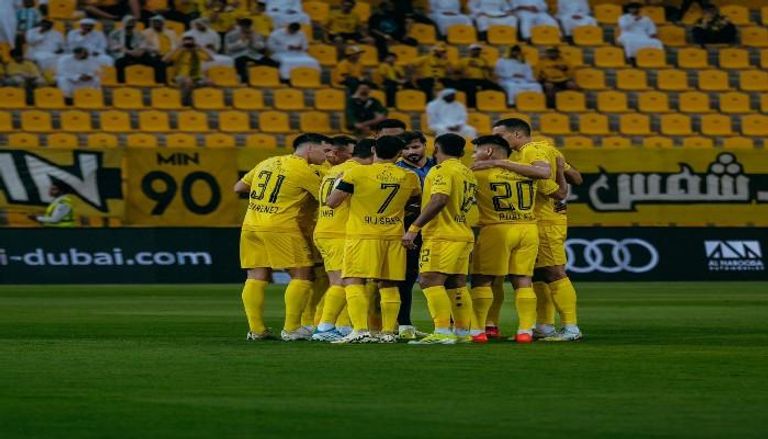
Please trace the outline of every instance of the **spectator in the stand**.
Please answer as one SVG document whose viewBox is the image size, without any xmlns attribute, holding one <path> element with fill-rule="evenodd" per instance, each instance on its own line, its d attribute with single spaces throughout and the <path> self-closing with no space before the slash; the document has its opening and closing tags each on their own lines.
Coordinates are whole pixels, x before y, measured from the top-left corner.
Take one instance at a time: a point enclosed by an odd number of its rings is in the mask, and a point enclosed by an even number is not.
<svg viewBox="0 0 768 439">
<path fill-rule="evenodd" d="M 272 54 L 272 58 L 280 64 L 280 75 L 282 79 L 286 80 L 290 78 L 290 73 L 293 68 L 300 67 L 310 67 L 319 70 L 321 69 L 319 62 L 314 58 L 308 54 L 308 43 L 305 34 L 301 31 L 301 27 L 300 23 L 291 23 L 286 27 L 273 31 L 267 42 L 267 46 Z"/>
<path fill-rule="evenodd" d="M 500 84 L 504 89 L 507 95 L 507 101 L 509 106 L 514 106 L 516 102 L 516 96 L 520 93 L 526 91 L 531 91 L 541 93 L 543 92 L 542 85 L 538 82 L 534 76 L 533 69 L 531 65 L 525 61 L 521 48 L 518 46 L 509 47 L 507 58 L 501 58 L 496 62 L 495 72 Z"/>
<path fill-rule="evenodd" d="M 41 19 L 41 15 L 36 5 L 35 0 L 23 0 L 20 8 L 16 10 L 17 27 L 16 31 L 17 35 L 16 47 L 21 47 L 24 43 L 24 38 L 27 31 L 37 26 Z"/>
<path fill-rule="evenodd" d="M 16 12 L 12 1 L 5 0 L 0 2 L 0 44 L 5 44 L 13 48 L 15 47 L 17 31 L 16 33 L 17 25 Z"/>
<path fill-rule="evenodd" d="M 655 25 L 650 18 L 641 14 L 642 3 L 634 2 L 626 5 L 626 13 L 619 18 L 618 24 L 620 31 L 620 35 L 617 40 L 624 48 L 627 59 L 634 59 L 639 50 L 645 48 L 652 48 L 663 49 L 663 44 L 657 37 L 657 30 Z"/>
<path fill-rule="evenodd" d="M 235 67 L 242 82 L 247 84 L 249 79 L 248 72 L 249 67 L 257 65 L 261 65 L 273 67 L 279 67 L 278 63 L 270 58 L 266 54 L 266 46 L 264 37 L 258 33 L 253 28 L 253 23 L 251 19 L 246 17 L 238 20 L 237 27 L 226 35 L 226 46 L 228 55 L 234 59 Z"/>
<path fill-rule="evenodd" d="M 31 89 L 35 87 L 45 85 L 45 80 L 39 69 L 35 63 L 29 60 L 25 60 L 19 47 L 11 51 L 11 59 L 5 67 L 6 77 L 5 81 L 6 85 Z"/>
<path fill-rule="evenodd" d="M 512 8 L 507 0 L 469 0 L 468 7 L 475 21 L 477 28 L 481 35 L 481 39 L 485 39 L 486 34 L 490 26 L 498 25 L 503 26 L 517 27 L 518 23 L 517 17 L 512 14 Z"/>
<path fill-rule="evenodd" d="M 161 62 L 154 62 L 153 58 L 149 57 L 144 47 L 144 36 L 136 29 L 137 19 L 131 15 L 126 15 L 122 20 L 122 27 L 117 28 L 110 33 L 109 38 L 109 52 L 115 59 L 115 65 L 118 82 L 122 83 L 125 82 L 125 68 L 131 65 L 146 65 L 155 68 L 155 80 L 159 83 L 164 83 L 164 77 L 165 65 Z"/>
<path fill-rule="evenodd" d="M 27 58 L 37 63 L 40 68 L 43 72 L 54 72 L 60 55 L 64 52 L 65 44 L 63 35 L 58 31 L 53 28 L 53 22 L 47 19 L 43 19 L 38 26 L 27 31 L 26 35 L 27 49 Z"/>
<path fill-rule="evenodd" d="M 476 92 L 483 90 L 502 90 L 500 86 L 494 81 L 494 68 L 486 59 L 482 57 L 482 46 L 479 44 L 472 44 L 469 48 L 469 56 L 461 58 L 459 65 L 460 78 L 457 85 L 459 89 L 466 93 L 468 108 L 476 108 Z"/>
<path fill-rule="evenodd" d="M 348 41 L 357 42 L 372 42 L 372 40 L 368 41 L 363 41 L 369 39 L 363 32 L 361 25 L 361 21 L 357 13 L 353 12 L 356 2 L 352 0 L 343 0 L 340 10 L 334 10 L 329 13 L 329 18 L 325 28 L 328 41 L 341 45 Z"/>
<path fill-rule="evenodd" d="M 75 227 L 76 224 L 72 198 L 70 197 L 71 189 L 65 184 L 53 182 L 49 189 L 49 195 L 52 199 L 44 215 L 30 215 L 29 217 L 47 227 Z"/>
<path fill-rule="evenodd" d="M 710 4 L 711 0 L 682 0 L 677 15 L 678 21 L 682 21 L 683 18 L 694 2 L 698 4 L 702 9 Z"/>
<path fill-rule="evenodd" d="M 396 92 L 408 85 L 408 79 L 404 70 L 401 66 L 397 65 L 397 55 L 393 53 L 388 53 L 383 63 L 381 63 L 377 71 L 379 84 L 385 91 L 387 107 L 394 107 L 396 102 Z"/>
<path fill-rule="evenodd" d="M 89 88 L 100 89 L 100 63 L 91 57 L 88 49 L 84 47 L 75 47 L 71 54 L 64 55 L 60 58 L 57 69 L 57 85 L 67 100 L 71 103 L 71 99 L 75 90 L 83 88 Z"/>
<path fill-rule="evenodd" d="M 721 14 L 715 5 L 709 5 L 704 8 L 703 15 L 694 25 L 692 30 L 693 38 L 693 42 L 703 46 L 709 44 L 734 44 L 736 41 L 737 31 L 735 26 L 728 18 Z"/>
<path fill-rule="evenodd" d="M 135 17 L 141 17 L 142 13 L 142 0 L 84 0 L 85 6 L 83 9 L 89 17 L 104 19 L 115 21 L 121 20 L 126 15 L 132 15 Z"/>
<path fill-rule="evenodd" d="M 532 28 L 536 26 L 545 25 L 558 27 L 558 23 L 552 16 L 547 13 L 548 6 L 545 0 L 512 0 L 511 4 L 519 20 L 519 27 L 522 38 L 527 41 L 531 40 Z"/>
<path fill-rule="evenodd" d="M 546 50 L 546 57 L 540 60 L 537 66 L 537 76 L 542 86 L 547 99 L 547 106 L 554 109 L 557 92 L 567 90 L 576 90 L 577 86 L 573 78 L 573 68 L 571 64 L 561 56 L 560 50 L 556 47 L 551 47 Z"/>
<path fill-rule="evenodd" d="M 449 27 L 456 24 L 463 25 L 471 25 L 472 21 L 470 17 L 462 13 L 461 8 L 461 4 L 459 0 L 429 0 L 431 14 L 429 16 L 436 24 L 440 33 L 445 36 Z"/>
<path fill-rule="evenodd" d="M 582 26 L 594 26 L 598 24 L 595 18 L 591 16 L 591 12 L 588 0 L 558 0 L 558 6 L 557 17 L 560 22 L 565 36 L 570 38 L 574 28 Z"/>
<path fill-rule="evenodd" d="M 167 63 L 171 63 L 172 65 L 175 77 L 175 83 L 179 86 L 182 96 L 182 101 L 184 105 L 191 105 L 192 90 L 197 87 L 210 85 L 210 81 L 203 75 L 203 63 L 211 60 L 209 53 L 195 42 L 194 38 L 189 36 L 184 36 L 180 46 L 165 56 L 163 60 Z"/>
<path fill-rule="evenodd" d="M 270 35 L 274 28 L 272 19 L 266 12 L 266 5 L 264 1 L 254 1 L 249 17 L 253 23 L 253 30 L 266 38 Z"/>
<path fill-rule="evenodd" d="M 292 23 L 311 24 L 311 18 L 303 11 L 302 0 L 266 0 L 266 12 L 272 19 L 275 28 L 281 28 Z"/>
<path fill-rule="evenodd" d="M 378 124 L 386 118 L 387 112 L 386 108 L 376 99 L 370 96 L 370 87 L 366 84 L 360 84 L 354 94 L 348 98 L 346 108 L 346 116 L 347 128 L 362 136 L 366 136 L 370 134 Z"/>
<path fill-rule="evenodd" d="M 337 87 L 345 87 L 350 95 L 358 89 L 358 85 L 363 82 L 369 82 L 365 75 L 363 66 L 360 60 L 364 50 L 357 46 L 348 46 L 345 51 L 345 57 L 333 70 L 331 74 L 331 84 Z"/>
<path fill-rule="evenodd" d="M 200 17 L 201 12 L 199 0 L 173 0 L 169 2 L 169 10 L 165 11 L 163 14 L 167 19 L 183 23 L 187 26 L 193 20 Z"/>
<path fill-rule="evenodd" d="M 144 46 L 147 56 L 157 65 L 161 65 L 162 75 L 166 79 L 158 83 L 164 83 L 168 80 L 165 77 L 165 68 L 162 67 L 166 62 L 162 60 L 165 56 L 175 50 L 178 45 L 178 38 L 176 34 L 173 30 L 165 28 L 165 19 L 160 15 L 150 18 L 150 27 L 144 30 L 142 34 L 144 38 Z"/>
<path fill-rule="evenodd" d="M 368 22 L 370 35 L 375 41 L 378 53 L 379 60 L 383 60 L 387 53 L 389 44 L 401 43 L 411 45 L 416 45 L 419 43 L 414 39 L 407 36 L 407 27 L 406 18 L 395 10 L 391 0 L 382 0 L 379 7 L 374 14 L 372 14 Z"/>
<path fill-rule="evenodd" d="M 96 21 L 90 18 L 86 18 L 79 21 L 79 29 L 72 29 L 67 36 L 67 45 L 69 48 L 80 47 L 86 48 L 89 52 L 89 60 L 98 62 L 100 65 L 113 66 L 114 60 L 106 54 L 107 50 L 107 39 L 103 32 L 95 29 Z"/>
<path fill-rule="evenodd" d="M 427 100 L 432 100 L 434 95 L 434 90 L 437 83 L 441 83 L 444 87 L 448 87 L 453 84 L 450 75 L 454 72 L 450 63 L 447 57 L 447 50 L 444 44 L 440 43 L 432 47 L 431 54 L 420 57 L 413 64 L 416 70 L 416 86 L 426 94 Z"/>
<path fill-rule="evenodd" d="M 468 118 L 468 114 L 465 106 L 460 102 L 456 100 L 456 90 L 451 88 L 446 88 L 440 92 L 437 98 L 428 103 L 426 110 L 429 129 L 433 131 L 438 136 L 447 133 L 453 133 L 458 134 L 466 138 L 475 138 L 477 133 L 475 128 L 467 124 Z"/>
<path fill-rule="evenodd" d="M 212 60 L 204 64 L 204 71 L 213 66 L 222 66 L 231 67 L 235 64 L 230 56 L 219 54 L 222 46 L 222 41 L 220 36 L 217 32 L 210 28 L 210 24 L 207 18 L 199 18 L 191 22 L 191 28 L 181 36 L 191 36 L 199 46 L 208 51 Z"/>
<path fill-rule="evenodd" d="M 243 13 L 230 6 L 223 0 L 211 0 L 202 13 L 200 17 L 207 20 L 206 27 L 210 28 L 219 35 L 220 40 L 224 38 L 227 32 L 233 29 L 237 20 Z"/>
</svg>

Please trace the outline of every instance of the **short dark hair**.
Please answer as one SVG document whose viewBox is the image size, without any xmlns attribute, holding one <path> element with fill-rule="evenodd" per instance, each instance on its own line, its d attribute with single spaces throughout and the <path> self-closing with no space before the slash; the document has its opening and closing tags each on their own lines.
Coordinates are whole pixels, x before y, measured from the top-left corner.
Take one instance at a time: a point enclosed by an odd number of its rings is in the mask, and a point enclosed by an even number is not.
<svg viewBox="0 0 768 439">
<path fill-rule="evenodd" d="M 332 139 L 322 134 L 314 133 L 306 133 L 298 136 L 293 140 L 293 145 L 294 150 L 298 149 L 301 145 L 308 143 L 332 143 Z"/>
<path fill-rule="evenodd" d="M 244 26 L 249 27 L 253 25 L 253 21 L 251 18 L 247 17 L 244 17 L 237 20 L 237 24 Z"/>
<path fill-rule="evenodd" d="M 506 118 L 498 121 L 492 126 L 497 127 L 502 126 L 511 131 L 522 131 L 524 135 L 529 136 L 531 135 L 531 128 L 530 124 L 526 121 L 522 119 L 518 118 Z"/>
<path fill-rule="evenodd" d="M 447 155 L 455 157 L 462 157 L 464 154 L 464 147 L 466 144 L 464 137 L 454 133 L 446 133 L 439 136 L 435 139 L 435 144 L 440 146 L 441 152 Z"/>
<path fill-rule="evenodd" d="M 405 145 L 405 144 L 398 136 L 382 136 L 376 140 L 375 149 L 377 157 L 384 159 L 391 159 L 396 157 L 401 152 Z"/>
<path fill-rule="evenodd" d="M 376 141 L 370 138 L 366 138 L 359 141 L 355 146 L 351 156 L 366 159 L 372 157 L 373 153 L 373 148 L 375 147 Z"/>
<path fill-rule="evenodd" d="M 413 131 L 407 131 L 399 135 L 400 139 L 404 142 L 405 146 L 406 146 L 416 140 L 420 141 L 422 143 L 426 144 L 427 139 L 421 131 Z"/>
<path fill-rule="evenodd" d="M 488 135 L 475 138 L 472 142 L 473 144 L 478 146 L 483 145 L 492 145 L 501 148 L 506 152 L 508 157 L 511 153 L 511 148 L 508 142 L 502 137 L 498 135 Z"/>
<path fill-rule="evenodd" d="M 393 119 L 389 118 L 382 121 L 376 126 L 376 130 L 379 131 L 386 128 L 399 128 L 405 130 L 407 125 L 402 121 L 398 119 Z"/>
<path fill-rule="evenodd" d="M 301 29 L 301 24 L 297 22 L 293 22 L 295 23 L 290 23 L 287 28 L 291 31 L 297 31 Z"/>
<path fill-rule="evenodd" d="M 358 140 L 349 136 L 343 135 L 339 135 L 332 138 L 331 141 L 332 145 L 338 148 L 346 148 L 349 144 L 356 145 Z"/>
</svg>

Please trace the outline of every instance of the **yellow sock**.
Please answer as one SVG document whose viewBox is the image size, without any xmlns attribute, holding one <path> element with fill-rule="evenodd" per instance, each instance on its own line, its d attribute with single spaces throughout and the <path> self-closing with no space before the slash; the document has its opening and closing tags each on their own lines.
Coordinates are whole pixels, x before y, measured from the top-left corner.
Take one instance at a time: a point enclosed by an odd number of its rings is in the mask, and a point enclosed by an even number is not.
<svg viewBox="0 0 768 439">
<path fill-rule="evenodd" d="M 524 287 L 516 290 L 515 302 L 518 315 L 518 331 L 531 331 L 535 325 L 536 319 L 536 296 L 532 287 Z"/>
<path fill-rule="evenodd" d="M 365 291 L 366 289 L 364 285 L 346 285 L 345 290 L 346 294 L 347 308 L 354 330 L 359 331 L 368 331 L 368 309 L 369 307 Z"/>
<path fill-rule="evenodd" d="M 567 277 L 548 284 L 551 292 L 552 300 L 557 308 L 560 315 L 560 320 L 563 325 L 577 325 L 577 297 L 575 289 L 569 278 Z"/>
<path fill-rule="evenodd" d="M 379 291 L 381 301 L 382 331 L 391 333 L 395 333 L 397 328 L 397 318 L 401 303 L 398 287 L 380 288 Z"/>
<path fill-rule="evenodd" d="M 342 309 L 335 323 L 336 328 L 345 327 L 351 327 L 352 325 L 349 314 L 348 309 L 345 302 L 345 305 Z M 345 300 L 346 303 L 346 297 Z"/>
<path fill-rule="evenodd" d="M 263 314 L 265 290 L 269 282 L 265 281 L 252 279 L 247 279 L 241 295 L 248 322 L 250 331 L 256 333 L 261 333 L 265 331 L 266 327 L 263 321 Z"/>
<path fill-rule="evenodd" d="M 492 287 L 476 287 L 471 290 L 473 309 L 475 318 L 473 322 L 473 327 L 470 329 L 477 330 L 485 330 L 486 322 L 489 310 L 491 308 L 494 298 Z"/>
<path fill-rule="evenodd" d="M 435 330 L 446 331 L 450 331 L 451 305 L 451 301 L 448 296 L 446 289 L 442 286 L 435 286 L 423 289 L 430 310 L 432 314 Z"/>
<path fill-rule="evenodd" d="M 492 285 L 493 301 L 487 315 L 487 325 L 499 326 L 500 322 L 500 313 L 504 302 L 505 296 L 504 283 L 503 278 L 500 277 L 495 279 Z"/>
<path fill-rule="evenodd" d="M 536 323 L 543 325 L 555 325 L 555 308 L 549 288 L 547 284 L 543 282 L 534 282 L 533 287 L 537 300 L 537 316 Z"/>
<path fill-rule="evenodd" d="M 313 321 L 314 326 L 317 327 L 319 324 L 321 320 L 324 307 L 325 298 L 327 293 L 327 291 L 326 290 L 326 294 L 323 295 L 317 305 L 314 316 Z"/>
<path fill-rule="evenodd" d="M 325 293 L 328 287 L 327 276 L 323 282 L 323 280 L 316 277 L 312 284 L 311 294 L 302 313 L 301 322 L 302 326 L 313 326 L 318 305 Z"/>
<path fill-rule="evenodd" d="M 368 309 L 368 317 L 369 321 L 368 325 L 370 330 L 381 330 L 382 321 L 378 286 L 376 282 L 370 281 L 366 283 L 365 288 L 366 297 L 369 308 Z"/>
<path fill-rule="evenodd" d="M 328 289 L 325 295 L 324 304 L 320 321 L 323 324 L 334 324 L 339 317 L 342 310 L 346 304 L 346 294 L 344 286 L 332 285 Z"/>
<path fill-rule="evenodd" d="M 298 279 L 294 279 L 289 282 L 285 292 L 285 315 L 284 330 L 289 331 L 294 331 L 301 326 L 301 317 L 307 301 L 312 293 L 312 281 Z"/>
<path fill-rule="evenodd" d="M 447 293 L 451 301 L 452 309 L 452 313 L 454 324 L 454 328 L 460 330 L 469 330 L 473 319 L 473 313 L 472 300 L 468 290 L 465 286 L 460 288 L 452 289 L 448 289 Z"/>
</svg>

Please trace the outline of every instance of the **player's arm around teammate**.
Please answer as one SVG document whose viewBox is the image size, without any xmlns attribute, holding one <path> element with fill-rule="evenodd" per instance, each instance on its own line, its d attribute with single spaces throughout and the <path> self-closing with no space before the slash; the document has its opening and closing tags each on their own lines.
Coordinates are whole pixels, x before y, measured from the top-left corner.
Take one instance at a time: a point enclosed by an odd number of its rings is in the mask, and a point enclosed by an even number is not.
<svg viewBox="0 0 768 439">
<path fill-rule="evenodd" d="M 494 125 L 492 133 L 502 137 L 513 150 L 513 163 L 506 168 L 520 175 L 533 179 L 546 179 L 551 177 L 552 168 L 544 157 L 539 154 L 536 148 L 526 148 L 531 141 L 531 132 L 530 125 L 523 120 L 515 118 L 498 120 Z M 475 162 L 471 168 L 475 171 L 492 168 L 509 161 L 509 158 L 504 158 Z"/>
</svg>

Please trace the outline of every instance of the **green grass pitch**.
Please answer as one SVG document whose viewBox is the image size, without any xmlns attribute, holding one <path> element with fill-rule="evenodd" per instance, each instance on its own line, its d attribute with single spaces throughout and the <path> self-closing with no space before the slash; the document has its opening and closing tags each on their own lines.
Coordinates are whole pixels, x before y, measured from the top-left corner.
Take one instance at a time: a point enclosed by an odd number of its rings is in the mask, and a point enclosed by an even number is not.
<svg viewBox="0 0 768 439">
<path fill-rule="evenodd" d="M 520 346 L 510 343 L 450 346 L 288 344 L 280 342 L 246 343 L 239 285 L 187 286 L 0 286 L 0 438 L 75 438 L 201 438 L 224 437 L 274 438 L 312 437 L 317 438 L 555 438 L 597 437 L 604 438 L 756 438 L 768 435 L 768 283 L 578 283 L 584 341 L 577 344 L 539 344 Z M 272 289 L 266 313 L 271 327 L 280 328 L 282 305 L 280 289 Z M 415 294 L 414 314 L 421 329 L 428 329 L 426 308 L 420 293 Z M 503 329 L 511 334 L 514 321 L 509 294 Z"/>
</svg>

